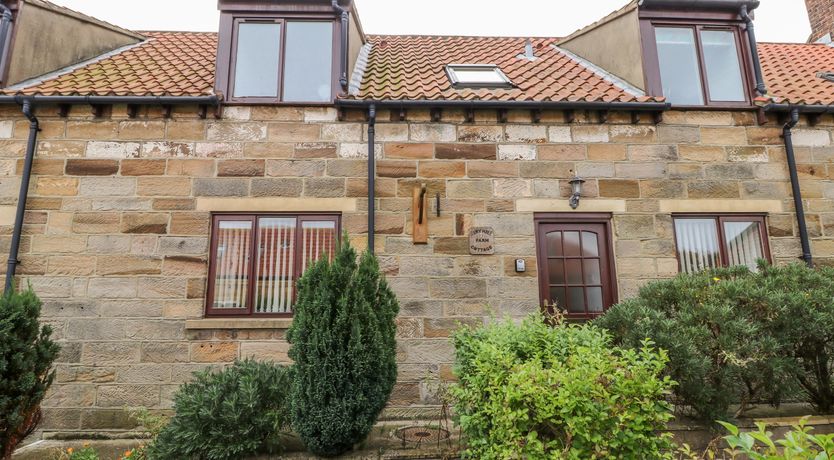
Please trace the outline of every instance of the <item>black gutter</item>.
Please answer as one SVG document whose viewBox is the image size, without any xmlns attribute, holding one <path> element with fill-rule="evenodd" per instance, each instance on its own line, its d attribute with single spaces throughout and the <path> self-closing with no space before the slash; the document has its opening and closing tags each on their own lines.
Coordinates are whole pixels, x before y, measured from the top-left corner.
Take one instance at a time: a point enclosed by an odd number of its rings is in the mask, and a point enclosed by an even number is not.
<svg viewBox="0 0 834 460">
<path fill-rule="evenodd" d="M 5 295 L 9 295 L 13 292 L 14 279 L 16 268 L 19 263 L 18 257 L 21 237 L 24 220 L 29 187 L 37 141 L 38 132 L 40 131 L 38 119 L 33 115 L 32 111 L 33 107 L 32 102 L 23 102 L 22 111 L 30 123 L 30 128 L 25 157 L 23 175 L 22 175 L 13 233 L 9 256 L 7 263 L 7 271 L 5 281 Z"/>
<path fill-rule="evenodd" d="M 23 114 L 30 121 L 30 130 L 25 157 L 24 166 L 16 212 L 16 217 L 7 266 L 4 291 L 8 296 L 12 291 L 16 270 L 18 263 L 19 249 L 33 163 L 37 145 L 37 136 L 40 129 L 38 120 L 32 112 L 36 104 L 79 104 L 102 105 L 112 104 L 155 105 L 211 105 L 215 106 L 220 103 L 220 99 L 217 95 L 189 97 L 161 96 L 19 96 L 0 96 L 0 104 L 16 104 L 21 105 Z"/>
<path fill-rule="evenodd" d="M 741 6 L 740 13 L 746 24 L 748 38 L 753 60 L 753 65 L 756 82 L 756 90 L 762 97 L 768 92 L 764 81 L 763 76 L 755 32 L 754 22 L 751 16 L 749 14 L 748 7 L 746 4 Z"/>
<path fill-rule="evenodd" d="M 379 108 L 439 108 L 498 109 L 584 110 L 623 111 L 658 112 L 665 111 L 671 109 L 671 104 L 655 102 L 619 102 L 553 101 L 547 102 L 525 101 L 443 100 L 375 100 L 337 99 L 335 102 L 337 106 L 347 108 L 367 108 L 373 105 Z"/>
<path fill-rule="evenodd" d="M 375 254 L 375 183 L 376 169 L 375 144 L 376 106 L 372 103 L 368 108 L 368 250 L 371 254 Z"/>
<path fill-rule="evenodd" d="M 0 96 L 0 104 L 17 104 L 21 105 L 27 102 L 33 105 L 40 104 L 78 104 L 101 105 L 127 104 L 140 105 L 218 105 L 221 101 L 217 95 L 203 96 L 82 96 L 49 96 L 35 95 L 31 96 L 21 95 L 13 96 Z"/>
<path fill-rule="evenodd" d="M 349 31 L 349 9 L 343 7 L 339 5 L 339 0 L 332 0 L 332 6 L 340 16 L 341 23 L 340 58 L 339 81 L 343 91 L 347 91 L 348 89 L 347 67 Z"/>
<path fill-rule="evenodd" d="M 792 189 L 800 236 L 802 251 L 802 258 L 809 267 L 813 268 L 813 260 L 807 227 L 796 162 L 792 138 L 792 130 L 797 124 L 799 120 L 799 109 L 795 109 L 790 112 L 790 118 L 783 128 L 783 135 Z"/>
<path fill-rule="evenodd" d="M 772 112 L 791 113 L 795 111 L 805 114 L 819 114 L 834 113 L 834 105 L 802 105 L 780 104 L 774 104 L 767 104 L 763 109 L 767 112 Z"/>
</svg>

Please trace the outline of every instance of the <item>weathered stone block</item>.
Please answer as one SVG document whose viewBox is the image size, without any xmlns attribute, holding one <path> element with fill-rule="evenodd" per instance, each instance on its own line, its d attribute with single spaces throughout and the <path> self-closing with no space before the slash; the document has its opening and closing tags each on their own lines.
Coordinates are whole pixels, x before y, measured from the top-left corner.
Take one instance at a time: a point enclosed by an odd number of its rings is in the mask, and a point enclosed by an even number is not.
<svg viewBox="0 0 834 460">
<path fill-rule="evenodd" d="M 262 123 L 219 122 L 209 124 L 207 130 L 207 140 L 229 142 L 238 142 L 261 141 L 266 139 L 267 135 L 267 129 L 266 125 Z"/>
<path fill-rule="evenodd" d="M 447 184 L 446 194 L 448 198 L 488 198 L 493 196 L 492 180 L 450 180 Z"/>
<path fill-rule="evenodd" d="M 168 255 L 198 255 L 207 253 L 208 242 L 208 238 L 204 237 L 162 237 L 159 242 L 159 254 Z"/>
<path fill-rule="evenodd" d="M 377 175 L 380 177 L 390 177 L 394 178 L 411 177 L 417 177 L 417 164 L 415 161 L 395 160 L 380 160 L 377 164 Z M 368 167 L 364 163 L 363 166 Z M 361 175 L 362 173 L 356 174 Z"/>
<path fill-rule="evenodd" d="M 388 158 L 411 159 L 431 159 L 434 155 L 434 144 L 428 143 L 386 143 L 384 147 L 384 155 Z"/>
<path fill-rule="evenodd" d="M 203 159 L 190 159 L 186 160 L 182 159 L 172 159 L 167 161 L 167 174 L 175 176 L 202 177 L 210 177 L 214 175 L 215 162 L 213 160 Z"/>
<path fill-rule="evenodd" d="M 124 176 L 157 176 L 165 174 L 166 164 L 165 160 L 126 159 L 121 161 L 121 174 Z"/>
<path fill-rule="evenodd" d="M 435 147 L 435 157 L 438 159 L 465 159 L 476 160 L 481 159 L 488 160 L 492 160 L 496 159 L 496 145 L 492 144 L 437 144 Z"/>
<path fill-rule="evenodd" d="M 67 159 L 65 174 L 69 175 L 80 176 L 106 176 L 115 175 L 119 170 L 119 162 L 116 160 L 94 160 L 72 159 Z"/>
<path fill-rule="evenodd" d="M 514 160 L 531 161 L 537 159 L 537 147 L 534 145 L 498 145 L 498 160 Z"/>
<path fill-rule="evenodd" d="M 296 144 L 290 156 L 298 159 L 307 158 L 334 158 L 338 157 L 338 152 L 339 144 L 335 143 L 299 143 L 301 144 Z M 264 155 L 270 158 L 288 158 L 288 156 L 280 155 Z"/>
<path fill-rule="evenodd" d="M 519 176 L 519 163 L 514 161 L 505 161 L 501 162 L 493 161 L 469 161 L 467 164 L 467 175 L 471 178 L 511 178 Z"/>
<path fill-rule="evenodd" d="M 464 161 L 443 161 L 438 160 L 434 161 L 420 161 L 418 167 L 418 177 L 439 178 L 460 178 L 467 175 L 466 164 Z"/>
<path fill-rule="evenodd" d="M 100 407 L 154 407 L 158 405 L 160 400 L 159 385 L 100 385 L 97 390 L 96 405 Z"/>
<path fill-rule="evenodd" d="M 676 149 L 674 146 L 666 145 L 630 145 L 628 148 L 628 152 L 629 158 L 633 161 L 674 161 L 678 159 L 678 154 Z"/>
<path fill-rule="evenodd" d="M 135 234 L 166 234 L 168 225 L 169 215 L 162 213 L 125 213 L 122 217 L 120 229 L 122 233 Z"/>
<path fill-rule="evenodd" d="M 410 136 L 410 140 L 418 142 L 455 142 L 457 135 L 455 125 L 432 123 L 430 124 L 412 124 L 409 126 Z"/>
<path fill-rule="evenodd" d="M 199 343 L 192 343 L 190 346 L 191 356 L 190 361 L 198 363 L 231 362 L 238 358 L 240 344 L 237 342 L 203 342 Z"/>
<path fill-rule="evenodd" d="M 217 173 L 218 177 L 263 177 L 265 174 L 265 160 L 220 160 L 217 165 Z"/>
<path fill-rule="evenodd" d="M 326 162 L 318 160 L 267 160 L 266 165 L 266 175 L 274 177 L 311 177 L 324 175 Z"/>
<path fill-rule="evenodd" d="M 571 127 L 573 141 L 576 143 L 606 143 L 610 141 L 608 125 L 597 126 L 599 125 L 576 125 Z"/>
<path fill-rule="evenodd" d="M 123 196 L 130 196 L 136 194 L 136 180 L 133 178 L 107 177 L 81 177 L 79 184 L 78 194 L 82 196 L 108 197 Z"/>
<path fill-rule="evenodd" d="M 249 193 L 249 180 L 241 178 L 199 178 L 194 180 L 193 188 L 195 196 L 222 197 L 232 197 L 247 196 Z"/>
<path fill-rule="evenodd" d="M 544 143 L 548 141 L 547 127 L 540 125 L 531 125 L 509 125 L 505 127 L 505 133 L 504 140 L 508 142 L 512 142 L 531 143 L 535 144 Z"/>
<path fill-rule="evenodd" d="M 333 178 L 329 177 L 325 178 L 319 178 L 313 177 L 304 179 L 304 187 L 303 196 L 324 198 L 331 197 L 344 197 L 346 193 L 346 182 L 344 178 Z"/>
<path fill-rule="evenodd" d="M 736 162 L 765 163 L 769 161 L 769 157 L 766 148 L 762 147 L 745 147 L 731 146 L 726 149 L 729 161 Z"/>
<path fill-rule="evenodd" d="M 98 258 L 97 273 L 102 276 L 122 276 L 144 274 L 161 274 L 162 260 L 156 257 L 151 257 L 127 255 L 111 255 L 109 256 L 101 256 Z"/>
<path fill-rule="evenodd" d="M 567 161 L 586 160 L 588 153 L 588 146 L 579 144 L 547 144 L 537 146 L 537 157 L 539 160 L 552 161 Z"/>
<path fill-rule="evenodd" d="M 575 164 L 567 162 L 553 162 L 535 161 L 537 162 L 523 163 L 519 164 L 519 175 L 524 178 L 560 178 L 564 179 L 573 177 Z"/>
<path fill-rule="evenodd" d="M 55 177 L 36 177 L 35 194 L 45 196 L 74 196 L 78 194 L 79 181 L 77 178 Z M 15 184 L 19 188 L 20 178 L 10 178 L 3 181 L 8 183 L 10 188 L 15 188 Z"/>
<path fill-rule="evenodd" d="M 626 239 L 636 239 L 651 238 L 656 236 L 654 216 L 648 215 L 622 215 L 614 217 L 616 235 L 621 238 Z"/>
<path fill-rule="evenodd" d="M 487 126 L 479 125 L 475 126 L 458 126 L 458 142 L 475 143 L 496 143 L 500 141 L 504 138 L 504 132 L 502 126 Z"/>
<path fill-rule="evenodd" d="M 635 180 L 615 180 L 601 179 L 598 181 L 599 191 L 599 196 L 606 198 L 638 198 L 640 195 L 640 191 L 639 182 Z"/>
<path fill-rule="evenodd" d="M 270 141 L 285 142 L 312 142 L 320 140 L 321 129 L 319 124 L 297 123 L 270 123 L 268 129 L 268 137 Z"/>
<path fill-rule="evenodd" d="M 694 199 L 723 198 L 740 198 L 739 183 L 732 181 L 692 181 L 687 184 L 688 197 Z"/>
</svg>

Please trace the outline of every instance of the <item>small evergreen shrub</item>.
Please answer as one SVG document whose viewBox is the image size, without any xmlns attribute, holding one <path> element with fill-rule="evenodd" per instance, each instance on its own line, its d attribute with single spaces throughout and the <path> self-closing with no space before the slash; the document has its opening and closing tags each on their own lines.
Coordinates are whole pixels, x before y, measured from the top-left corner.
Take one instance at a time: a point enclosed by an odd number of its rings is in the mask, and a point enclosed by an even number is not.
<svg viewBox="0 0 834 460">
<path fill-rule="evenodd" d="M 366 438 L 389 398 L 397 377 L 395 332 L 395 319 L 399 308 L 395 296 L 381 275 L 376 257 L 365 252 L 357 265 L 357 255 L 345 237 L 332 262 L 324 258 L 312 265 L 298 282 L 298 297 L 292 326 L 288 332 L 288 339 L 291 344 L 289 355 L 294 361 L 294 372 L 290 391 L 293 427 L 311 452 L 325 456 L 334 456 L 348 451 Z"/>
<path fill-rule="evenodd" d="M 774 315 L 767 287 L 756 282 L 757 277 L 744 266 L 680 275 L 673 279 L 651 283 L 641 289 L 638 296 L 614 307 L 594 323 L 609 330 L 618 345 L 638 349 L 646 338 L 668 352 L 670 362 L 667 368 L 668 375 L 679 384 L 674 389 L 674 402 L 680 408 L 689 408 L 688 414 L 707 422 L 727 418 L 730 405 L 741 402 L 739 413 L 752 401 L 763 401 L 777 404 L 787 395 L 794 393 L 792 381 L 785 376 L 791 360 L 782 351 L 782 347 L 769 332 L 767 319 Z"/>
<path fill-rule="evenodd" d="M 175 414 L 144 453 L 151 459 L 179 459 L 224 460 L 238 459 L 257 453 L 271 453 L 280 450 L 282 431 L 287 424 L 285 400 L 289 379 L 287 368 L 273 363 L 246 360 L 235 364 L 217 373 L 205 372 L 197 373 L 193 382 L 183 385 L 174 397 Z"/>
<path fill-rule="evenodd" d="M 782 267 L 762 266 L 759 275 L 754 276 L 752 282 L 766 292 L 771 314 L 765 318 L 768 330 L 780 346 L 784 355 L 790 358 L 789 374 L 800 385 L 806 400 L 822 413 L 832 413 L 834 409 L 834 268 L 821 268 L 813 270 L 800 263 Z"/>
<path fill-rule="evenodd" d="M 0 295 L 0 453 L 4 459 L 10 458 L 17 445 L 34 430 L 41 417 L 40 404 L 54 379 L 54 373 L 50 369 L 59 352 L 59 346 L 51 340 L 52 328 L 38 324 L 42 303 L 30 289 L 24 292 Z"/>
<path fill-rule="evenodd" d="M 466 458 L 488 459 L 533 458 L 583 459 L 622 458 L 644 459 L 661 458 L 674 448 L 669 434 L 658 434 L 672 417 L 672 408 L 664 399 L 674 382 L 660 375 L 667 361 L 665 352 L 655 350 L 647 341 L 641 350 L 623 350 L 613 346 L 607 332 L 593 326 L 551 326 L 552 322 L 540 317 L 532 317 L 517 325 L 509 321 L 477 329 L 461 329 L 454 334 L 458 383 L 452 387 L 456 417 L 466 439 Z"/>
</svg>

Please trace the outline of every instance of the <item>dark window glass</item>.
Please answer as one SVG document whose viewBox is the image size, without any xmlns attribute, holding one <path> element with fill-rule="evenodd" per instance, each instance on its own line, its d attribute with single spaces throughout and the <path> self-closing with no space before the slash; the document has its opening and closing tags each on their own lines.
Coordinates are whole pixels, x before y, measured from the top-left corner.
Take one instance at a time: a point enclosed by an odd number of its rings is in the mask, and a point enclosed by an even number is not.
<svg viewBox="0 0 834 460">
<path fill-rule="evenodd" d="M 280 70 L 281 24 L 271 23 L 240 23 L 238 28 L 234 88 L 234 97 L 277 97 Z"/>
<path fill-rule="evenodd" d="M 338 243 L 338 216 L 269 216 L 239 215 L 235 216 L 217 215 L 213 220 L 212 251 L 207 309 L 207 314 L 219 316 L 226 315 L 291 315 L 296 294 L 295 289 L 296 282 L 310 264 L 321 257 L 333 257 Z"/>
<path fill-rule="evenodd" d="M 735 35 L 732 31 L 712 30 L 702 30 L 701 35 L 706 77 L 709 89 L 710 99 L 714 101 L 737 102 L 742 102 L 746 100 Z"/>
<path fill-rule="evenodd" d="M 760 259 L 769 259 L 767 240 L 763 216 L 726 215 L 725 216 L 679 216 L 675 218 L 675 232 L 678 257 L 681 272 L 692 273 L 721 266 L 735 266 L 744 265 L 755 271 Z"/>
<path fill-rule="evenodd" d="M 287 22 L 286 48 L 283 91 L 283 100 L 295 102 L 326 102 L 332 99 L 333 32 L 333 26 L 331 22 Z"/>
</svg>

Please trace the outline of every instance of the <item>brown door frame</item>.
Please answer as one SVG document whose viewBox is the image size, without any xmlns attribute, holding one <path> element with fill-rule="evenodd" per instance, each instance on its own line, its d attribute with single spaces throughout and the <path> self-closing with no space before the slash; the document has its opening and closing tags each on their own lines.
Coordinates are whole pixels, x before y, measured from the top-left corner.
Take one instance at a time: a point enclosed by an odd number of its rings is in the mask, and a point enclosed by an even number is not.
<svg viewBox="0 0 834 460">
<path fill-rule="evenodd" d="M 601 270 L 603 290 L 603 313 L 609 308 L 619 302 L 619 292 L 616 273 L 616 268 L 613 238 L 612 213 L 535 213 L 534 218 L 539 291 L 540 304 L 543 311 L 550 296 L 549 289 L 549 281 L 544 278 L 549 275 L 547 261 L 546 245 L 541 230 L 547 224 L 564 225 L 602 225 L 605 232 L 605 242 L 599 242 L 601 251 L 607 251 L 608 266 L 607 270 L 601 266 Z M 602 314 L 575 314 L 565 313 L 569 319 L 591 319 Z M 605 305 L 607 300 L 610 305 Z M 604 259 L 600 254 L 600 260 Z"/>
</svg>

